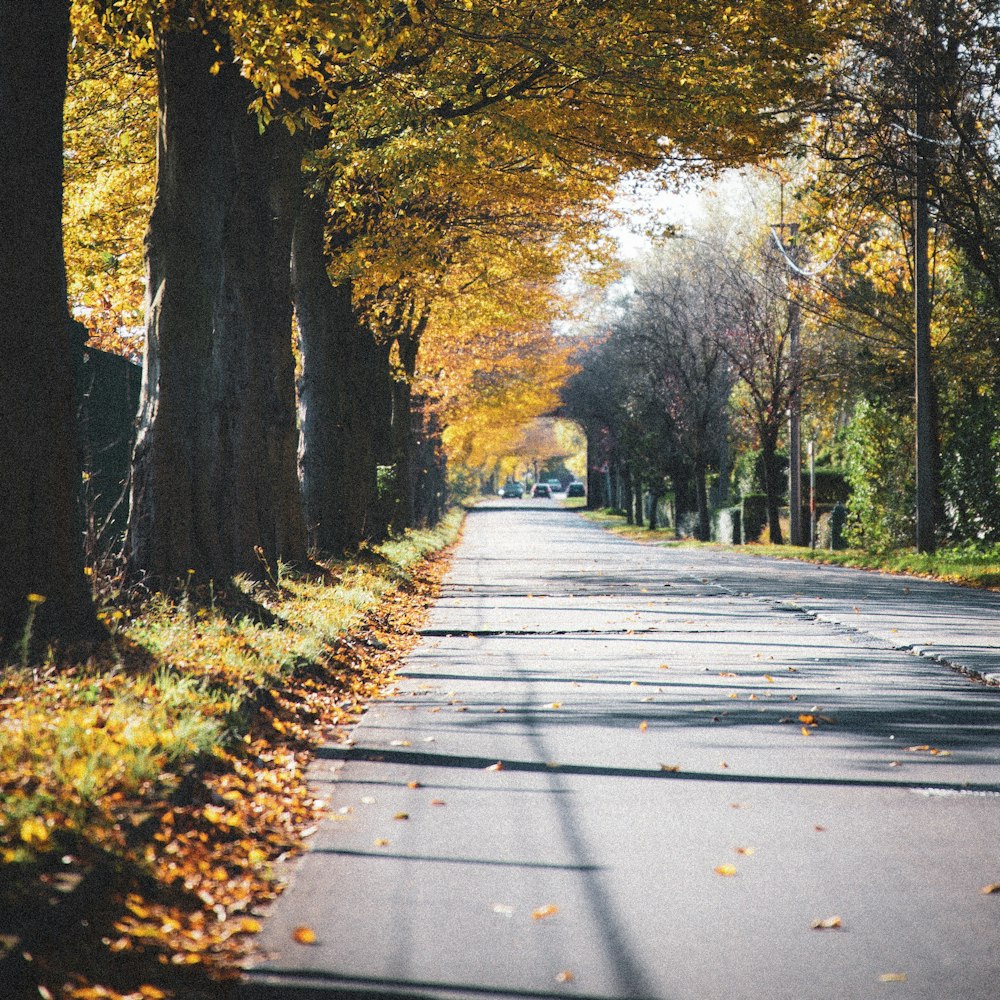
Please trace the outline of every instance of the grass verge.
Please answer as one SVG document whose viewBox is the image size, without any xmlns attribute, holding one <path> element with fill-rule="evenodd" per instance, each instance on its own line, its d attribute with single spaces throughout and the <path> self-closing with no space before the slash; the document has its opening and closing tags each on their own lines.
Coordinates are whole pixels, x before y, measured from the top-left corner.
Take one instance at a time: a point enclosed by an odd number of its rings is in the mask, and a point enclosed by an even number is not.
<svg viewBox="0 0 1000 1000">
<path fill-rule="evenodd" d="M 435 531 L 413 532 L 362 552 L 355 561 L 319 563 L 303 574 L 284 571 L 265 584 L 239 580 L 225 594 L 192 586 L 173 597 L 157 596 L 130 611 L 120 603 L 102 613 L 115 632 L 114 642 L 84 665 L 48 663 L 0 668 L 0 977 L 4 999 L 102 1000 L 222 997 L 259 923 L 254 911 L 278 892 L 275 864 L 296 852 L 326 807 L 315 799 L 303 775 L 311 751 L 320 741 L 343 739 L 368 702 L 392 689 L 394 666 L 416 641 L 415 629 L 434 597 L 448 558 L 443 550 L 459 533 L 463 512 L 455 511 Z"/>
<path fill-rule="evenodd" d="M 910 550 L 897 550 L 881 553 L 854 549 L 838 551 L 786 545 L 752 544 L 744 546 L 724 546 L 718 543 L 702 543 L 688 539 L 676 541 L 672 529 L 659 529 L 655 531 L 627 524 L 624 516 L 606 510 L 582 511 L 587 519 L 616 534 L 649 543 L 725 548 L 745 555 L 799 560 L 929 578 L 982 589 L 1000 590 L 1000 549 L 981 551 L 969 548 L 943 548 L 932 554 L 923 554 Z"/>
</svg>

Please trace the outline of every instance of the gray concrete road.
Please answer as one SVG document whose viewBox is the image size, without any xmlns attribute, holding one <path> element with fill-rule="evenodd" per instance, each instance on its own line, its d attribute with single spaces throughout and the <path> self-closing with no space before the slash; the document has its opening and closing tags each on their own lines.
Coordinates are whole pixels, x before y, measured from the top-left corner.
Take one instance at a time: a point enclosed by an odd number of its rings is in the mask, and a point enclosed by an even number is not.
<svg viewBox="0 0 1000 1000">
<path fill-rule="evenodd" d="M 465 537 L 421 645 L 409 659 L 396 697 L 369 710 L 350 744 L 323 748 L 312 777 L 334 808 L 266 922 L 259 957 L 244 989 L 244 1000 L 328 1000 L 332 998 L 630 998 L 758 1000 L 995 1000 L 1000 994 L 1000 895 L 980 891 L 1000 878 L 1000 692 L 941 663 L 1000 673 L 1000 596 L 914 580 L 711 552 L 644 546 L 610 536 L 552 502 L 491 501 L 470 514 Z M 301 945 L 292 936 L 298 925 L 313 929 L 317 943 Z"/>
</svg>

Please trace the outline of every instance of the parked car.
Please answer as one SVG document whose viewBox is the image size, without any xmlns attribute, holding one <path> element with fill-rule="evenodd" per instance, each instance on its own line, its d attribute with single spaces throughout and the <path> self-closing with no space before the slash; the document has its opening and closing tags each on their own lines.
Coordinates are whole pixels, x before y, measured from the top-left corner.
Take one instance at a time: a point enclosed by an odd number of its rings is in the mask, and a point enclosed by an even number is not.
<svg viewBox="0 0 1000 1000">
<path fill-rule="evenodd" d="M 500 494 L 502 498 L 522 498 L 524 494 L 524 488 L 522 484 L 518 482 L 509 482 L 504 484 Z"/>
<path fill-rule="evenodd" d="M 550 487 L 547 483 L 537 483 L 533 488 L 532 495 L 537 498 L 551 498 L 552 494 Z"/>
<path fill-rule="evenodd" d="M 567 498 L 581 497 L 585 497 L 585 488 L 583 482 L 571 482 L 567 488 Z"/>
<path fill-rule="evenodd" d="M 551 479 L 546 482 L 552 493 L 561 492 L 563 491 L 563 489 L 561 481 L 557 479 Z"/>
</svg>

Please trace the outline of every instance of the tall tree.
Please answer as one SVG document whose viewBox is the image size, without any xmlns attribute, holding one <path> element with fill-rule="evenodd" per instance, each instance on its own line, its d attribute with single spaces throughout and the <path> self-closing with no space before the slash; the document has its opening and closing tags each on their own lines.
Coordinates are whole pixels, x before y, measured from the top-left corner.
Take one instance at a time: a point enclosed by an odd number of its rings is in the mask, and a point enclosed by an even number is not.
<svg viewBox="0 0 1000 1000">
<path fill-rule="evenodd" d="M 159 89 L 158 171 L 156 199 L 147 240 L 148 270 L 147 343 L 133 482 L 129 540 L 134 567 L 165 583 L 194 571 L 201 577 L 226 578 L 237 572 L 260 572 L 260 562 L 303 560 L 306 544 L 296 468 L 297 441 L 291 325 L 290 257 L 292 232 L 302 184 L 299 145 L 283 127 L 260 129 L 248 110 L 256 92 L 240 73 L 223 25 L 198 18 L 188 25 L 176 12 L 159 30 L 156 47 Z"/>
<path fill-rule="evenodd" d="M 0 560 L 0 647 L 21 641 L 29 621 L 35 637 L 46 640 L 73 640 L 100 636 L 83 567 L 81 521 L 77 505 L 81 471 L 74 399 L 73 366 L 62 237 L 63 123 L 69 32 L 69 3 L 54 1 L 43 6 L 11 3 L 0 6 L 0 176 L 0 230 L 5 244 L 0 259 L 0 476 Z"/>
</svg>

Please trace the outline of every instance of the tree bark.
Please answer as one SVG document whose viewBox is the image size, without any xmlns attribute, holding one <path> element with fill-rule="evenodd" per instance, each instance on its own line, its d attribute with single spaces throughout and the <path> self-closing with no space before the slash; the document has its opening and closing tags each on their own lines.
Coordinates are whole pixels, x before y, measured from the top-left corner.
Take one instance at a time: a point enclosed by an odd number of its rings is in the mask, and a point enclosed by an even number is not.
<svg viewBox="0 0 1000 1000">
<path fill-rule="evenodd" d="M 783 545 L 783 537 L 780 521 L 780 491 L 778 485 L 780 478 L 777 471 L 777 446 L 775 429 L 774 436 L 761 433 L 761 459 L 766 501 L 766 509 L 770 544 Z"/>
<path fill-rule="evenodd" d="M 703 461 L 696 464 L 694 473 L 697 511 L 698 519 L 698 540 L 703 541 L 709 541 L 711 533 L 710 518 L 706 481 L 707 469 Z"/>
<path fill-rule="evenodd" d="M 101 637 L 83 567 L 82 524 L 78 503 L 81 479 L 79 438 L 74 401 L 73 363 L 62 238 L 63 118 L 69 33 L 69 2 L 44 4 L 5 3 L 0 6 L 0 226 L 3 244 L 0 260 L 0 535 L 0 647 L 18 644 L 30 619 L 32 636 L 47 643 Z M 43 597 L 45 603 L 30 603 L 28 595 Z"/>
<path fill-rule="evenodd" d="M 300 445 L 299 465 L 310 543 L 323 552 L 339 554 L 383 533 L 377 514 L 378 415 L 380 398 L 388 386 L 388 353 L 377 345 L 368 326 L 359 320 L 353 301 L 352 282 L 330 283 L 325 246 L 325 198 L 319 195 L 302 201 L 295 229 L 292 257 L 292 277 L 302 368 L 299 386 Z"/>
<path fill-rule="evenodd" d="M 159 115 L 157 191 L 147 241 L 148 288 L 146 353 L 133 479 L 129 545 L 132 567 L 164 585 L 194 570 L 200 579 L 223 579 L 240 572 L 255 574 L 279 561 L 296 562 L 306 557 L 305 534 L 297 474 L 297 438 L 291 329 L 290 249 L 293 218 L 301 192 L 300 149 L 280 124 L 261 133 L 248 107 L 255 93 L 233 63 L 228 41 L 220 32 L 168 29 L 158 40 Z"/>
</svg>

